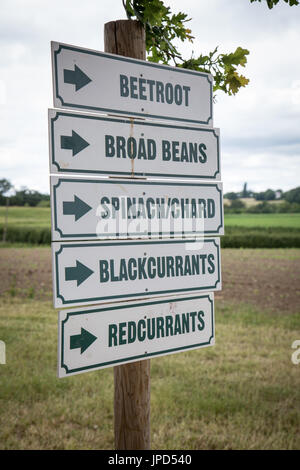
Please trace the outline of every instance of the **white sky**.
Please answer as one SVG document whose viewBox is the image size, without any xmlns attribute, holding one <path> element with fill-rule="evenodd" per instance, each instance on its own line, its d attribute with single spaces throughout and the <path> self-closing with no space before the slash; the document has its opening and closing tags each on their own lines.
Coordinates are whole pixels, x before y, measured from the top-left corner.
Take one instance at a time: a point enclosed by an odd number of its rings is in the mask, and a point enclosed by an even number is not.
<svg viewBox="0 0 300 470">
<path fill-rule="evenodd" d="M 239 191 L 246 181 L 250 189 L 257 191 L 269 188 L 286 190 L 299 185 L 300 153 L 300 6 L 290 7 L 280 0 L 281 4 L 269 11 L 265 2 L 250 4 L 250 0 L 189 0 L 184 2 L 177 0 L 164 1 L 175 12 L 182 10 L 191 17 L 190 27 L 195 38 L 192 46 L 179 45 L 185 57 L 189 57 L 192 50 L 195 55 L 212 51 L 218 44 L 220 52 L 233 52 L 238 45 L 250 50 L 246 67 L 239 70 L 250 79 L 250 84 L 233 97 L 219 91 L 214 108 L 214 126 L 221 129 L 221 160 L 224 191 Z M 7 178 L 19 189 L 22 185 L 44 192 L 49 192 L 48 145 L 47 109 L 53 106 L 52 99 L 50 44 L 51 40 L 104 51 L 103 38 L 104 23 L 126 17 L 120 0 L 0 0 L 0 178 Z"/>
</svg>

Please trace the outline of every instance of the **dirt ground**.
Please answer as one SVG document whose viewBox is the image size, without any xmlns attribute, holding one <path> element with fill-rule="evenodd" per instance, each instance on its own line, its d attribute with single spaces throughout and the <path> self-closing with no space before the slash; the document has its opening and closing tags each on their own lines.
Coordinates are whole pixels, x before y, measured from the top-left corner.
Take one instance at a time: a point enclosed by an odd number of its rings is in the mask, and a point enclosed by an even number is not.
<svg viewBox="0 0 300 470">
<path fill-rule="evenodd" d="M 259 308 L 267 309 L 285 314 L 300 312 L 300 249 L 222 249 L 222 274 L 223 284 L 222 291 L 216 293 L 215 297 L 223 302 L 237 303 L 241 302 L 251 304 Z M 49 246 L 40 248 L 0 248 L 0 295 L 11 296 L 21 296 L 39 299 L 52 299 L 52 293 L 51 252 Z"/>
</svg>

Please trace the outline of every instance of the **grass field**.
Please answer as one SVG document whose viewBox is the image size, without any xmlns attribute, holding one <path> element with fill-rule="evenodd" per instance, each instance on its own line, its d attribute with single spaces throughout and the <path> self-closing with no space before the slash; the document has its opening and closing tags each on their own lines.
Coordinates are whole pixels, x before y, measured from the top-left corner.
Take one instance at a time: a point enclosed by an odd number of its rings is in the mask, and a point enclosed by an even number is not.
<svg viewBox="0 0 300 470">
<path fill-rule="evenodd" d="M 211 348 L 168 356 L 151 360 L 151 413 L 152 449 L 300 449 L 299 425 L 300 421 L 299 367 L 291 363 L 291 344 L 299 335 L 299 315 L 289 316 L 273 315 L 242 305 L 233 311 L 229 306 L 216 309 L 216 345 Z M 109 369 L 88 373 L 65 379 L 56 379 L 56 315 L 49 302 L 15 299 L 2 302 L 0 307 L 1 335 L 7 346 L 7 364 L 1 366 L 1 412 L 0 449 L 113 449 L 113 370 Z"/>
<path fill-rule="evenodd" d="M 151 360 L 151 448 L 159 449 L 300 449 L 300 364 L 294 365 L 291 360 L 293 342 L 300 339 L 300 310 L 299 306 L 300 250 L 229 250 L 222 250 L 223 291 L 216 294 L 216 345 L 212 347 L 158 358 Z M 113 369 L 106 369 L 61 379 L 56 379 L 57 333 L 57 312 L 53 309 L 51 299 L 51 272 L 50 251 L 49 247 L 35 248 L 2 248 L 0 259 L 0 339 L 6 343 L 6 365 L 0 365 L 0 449 L 113 449 Z"/>
<path fill-rule="evenodd" d="M 9 226 L 29 227 L 36 228 L 50 228 L 51 222 L 51 213 L 50 208 L 30 207 L 18 207 L 14 206 L 8 208 L 8 222 Z M 6 207 L 0 206 L 0 225 L 3 226 L 6 214 Z"/>
<path fill-rule="evenodd" d="M 300 248 L 300 214 L 279 214 L 225 214 L 225 235 L 221 239 L 221 246 L 224 248 Z M 50 220 L 50 208 L 28 207 L 9 207 L 7 230 L 5 236 L 6 242 L 17 243 L 24 243 L 40 245 L 43 244 L 49 245 L 51 241 Z M 0 241 L 3 237 L 3 230 L 6 210 L 4 207 L 0 207 Z"/>
<path fill-rule="evenodd" d="M 233 226 L 254 228 L 255 227 L 264 227 L 268 228 L 272 227 L 293 228 L 300 228 L 300 214 L 285 214 L 278 213 L 274 214 L 225 214 L 225 227 L 229 227 Z M 39 228 L 50 228 L 51 220 L 51 213 L 50 208 L 28 207 L 9 207 L 8 218 L 9 225 L 13 226 Z M 6 208 L 0 206 L 0 226 L 3 226 L 5 217 Z"/>
<path fill-rule="evenodd" d="M 234 226 L 238 227 L 257 228 L 285 228 L 300 229 L 300 214 L 279 213 L 273 214 L 242 214 L 225 214 L 225 228 Z"/>
</svg>

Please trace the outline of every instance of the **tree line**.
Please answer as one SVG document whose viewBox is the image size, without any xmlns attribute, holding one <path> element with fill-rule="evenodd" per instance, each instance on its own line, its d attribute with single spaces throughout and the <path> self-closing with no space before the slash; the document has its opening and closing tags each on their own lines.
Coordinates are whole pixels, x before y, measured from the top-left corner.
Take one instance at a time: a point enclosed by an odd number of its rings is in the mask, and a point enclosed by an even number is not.
<svg viewBox="0 0 300 470">
<path fill-rule="evenodd" d="M 245 183 L 242 191 L 238 192 L 231 192 L 224 194 L 224 198 L 231 202 L 224 205 L 225 212 L 230 212 L 237 213 L 241 212 L 256 213 L 291 213 L 300 212 L 300 187 L 297 187 L 285 192 L 280 189 L 276 190 L 268 189 L 264 191 L 256 193 L 247 189 L 247 183 Z M 246 203 L 245 199 L 252 198 L 257 201 L 260 201 L 256 204 L 250 205 Z M 275 200 L 277 204 L 273 204 Z"/>
<path fill-rule="evenodd" d="M 10 205 L 15 206 L 28 206 L 32 207 L 39 206 L 50 207 L 50 198 L 49 194 L 43 194 L 38 191 L 29 189 L 23 186 L 20 190 L 16 190 L 10 181 L 4 178 L 0 180 L 0 206 L 6 205 L 8 201 Z"/>
</svg>

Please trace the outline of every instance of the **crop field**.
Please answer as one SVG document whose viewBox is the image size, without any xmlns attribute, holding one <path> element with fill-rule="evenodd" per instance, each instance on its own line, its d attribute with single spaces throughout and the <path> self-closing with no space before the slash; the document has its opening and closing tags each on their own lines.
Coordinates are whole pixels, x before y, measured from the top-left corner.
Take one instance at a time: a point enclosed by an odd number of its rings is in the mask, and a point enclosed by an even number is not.
<svg viewBox="0 0 300 470">
<path fill-rule="evenodd" d="M 300 214 L 287 214 L 276 213 L 274 214 L 225 214 L 225 226 L 252 227 L 250 228 L 259 227 L 295 228 L 300 229 Z M 8 214 L 8 223 L 12 226 L 39 228 L 50 228 L 51 220 L 51 213 L 50 208 L 44 207 L 9 207 Z M 6 208 L 2 206 L 0 209 L 0 226 L 3 226 L 6 212 Z"/>
<path fill-rule="evenodd" d="M 151 359 L 151 449 L 300 449 L 300 352 L 298 364 L 292 362 L 292 343 L 300 338 L 300 249 L 223 249 L 222 254 L 223 289 L 215 295 L 216 311 L 216 343 L 213 347 Z M 5 247 L 0 250 L 0 338 L 6 344 L 6 364 L 0 364 L 0 449 L 113 449 L 113 369 L 109 368 L 62 379 L 56 378 L 57 344 L 57 312 L 52 308 L 51 256 L 49 247 Z"/>
<path fill-rule="evenodd" d="M 8 225 L 11 226 L 39 228 L 50 228 L 51 220 L 51 213 L 50 208 L 44 207 L 19 207 L 13 206 L 8 208 Z M 4 224 L 6 213 L 6 207 L 2 206 L 0 208 L 0 226 L 3 226 Z"/>
<path fill-rule="evenodd" d="M 225 226 L 230 227 L 234 226 L 238 227 L 257 228 L 255 227 L 270 228 L 285 228 L 300 229 L 300 214 L 281 213 L 269 214 L 254 214 L 243 213 L 239 214 L 225 214 Z"/>
<path fill-rule="evenodd" d="M 225 235 L 221 239 L 222 246 L 228 248 L 300 248 L 300 214 L 285 214 L 277 213 L 275 214 L 225 214 Z M 50 244 L 51 238 L 50 227 L 51 223 L 50 218 L 50 208 L 32 207 L 10 207 L 8 213 L 8 218 L 6 234 L 6 241 L 11 242 L 38 244 Z M 3 230 L 5 222 L 6 207 L 0 207 L 0 241 L 3 237 Z"/>
</svg>

